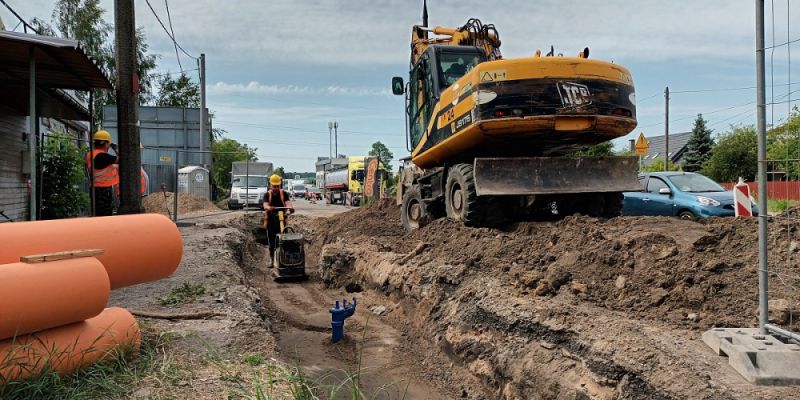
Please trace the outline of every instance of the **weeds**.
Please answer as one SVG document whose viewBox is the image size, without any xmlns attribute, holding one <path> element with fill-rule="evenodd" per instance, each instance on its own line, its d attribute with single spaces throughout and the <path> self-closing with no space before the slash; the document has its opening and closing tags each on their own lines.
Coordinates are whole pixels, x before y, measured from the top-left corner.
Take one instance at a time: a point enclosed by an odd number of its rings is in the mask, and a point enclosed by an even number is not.
<svg viewBox="0 0 800 400">
<path fill-rule="evenodd" d="M 312 380 L 307 377 L 300 365 L 290 367 L 272 362 L 266 366 L 266 371 L 260 375 L 254 371 L 252 385 L 253 394 L 245 397 L 251 400 L 267 400 L 288 398 L 295 400 L 317 400 L 321 398 L 331 399 L 336 398 L 348 398 L 352 400 L 362 400 L 382 398 L 392 398 L 390 389 L 403 383 L 395 382 L 380 386 L 370 396 L 363 386 L 364 382 L 364 375 L 363 360 L 369 323 L 368 317 L 359 341 L 357 358 L 352 370 L 332 370 Z M 410 381 L 404 386 L 400 399 L 406 399 Z"/>
<path fill-rule="evenodd" d="M 184 282 L 182 285 L 171 288 L 166 298 L 159 298 L 159 303 L 163 306 L 172 306 L 181 304 L 194 302 L 199 297 L 205 294 L 206 290 L 205 286 L 201 283 L 194 285 L 188 282 Z"/>
<path fill-rule="evenodd" d="M 800 204 L 800 202 L 794 200 L 778 199 L 772 200 L 774 199 L 768 199 L 768 211 L 773 212 L 780 213 L 785 211 Z"/>
<path fill-rule="evenodd" d="M 251 354 L 247 354 L 243 357 L 242 361 L 251 366 L 254 367 L 258 366 L 264 363 L 263 357 L 261 354 L 255 353 L 249 353 Z"/>
<path fill-rule="evenodd" d="M 116 399 L 127 398 L 145 376 L 154 376 L 159 382 L 178 383 L 191 378 L 191 372 L 182 366 L 170 362 L 164 349 L 168 342 L 163 336 L 152 332 L 143 331 L 143 339 L 137 356 L 131 360 L 130 349 L 118 349 L 105 360 L 80 370 L 69 376 L 61 376 L 48 365 L 44 365 L 42 371 L 33 378 L 21 381 L 12 381 L 0 386 L 0 398 L 7 400 L 39 399 L 50 400 Z"/>
</svg>

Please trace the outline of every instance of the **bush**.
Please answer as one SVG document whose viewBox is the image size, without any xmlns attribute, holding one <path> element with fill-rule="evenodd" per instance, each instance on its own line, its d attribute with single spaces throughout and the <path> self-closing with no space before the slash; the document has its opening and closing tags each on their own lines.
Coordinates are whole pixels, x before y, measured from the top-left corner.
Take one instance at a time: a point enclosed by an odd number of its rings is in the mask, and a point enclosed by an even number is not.
<svg viewBox="0 0 800 400">
<path fill-rule="evenodd" d="M 746 181 L 754 181 L 757 171 L 757 140 L 755 128 L 751 126 L 735 126 L 731 131 L 719 137 L 717 143 L 714 147 L 710 159 L 703 165 L 702 173 L 719 182 L 736 182 L 740 176 Z"/>
<path fill-rule="evenodd" d="M 89 207 L 89 196 L 80 187 L 86 180 L 85 151 L 74 144 L 74 139 L 66 135 L 56 135 L 48 138 L 42 150 L 42 158 L 40 166 L 42 174 L 42 219 L 58 219 L 78 216 Z"/>
</svg>

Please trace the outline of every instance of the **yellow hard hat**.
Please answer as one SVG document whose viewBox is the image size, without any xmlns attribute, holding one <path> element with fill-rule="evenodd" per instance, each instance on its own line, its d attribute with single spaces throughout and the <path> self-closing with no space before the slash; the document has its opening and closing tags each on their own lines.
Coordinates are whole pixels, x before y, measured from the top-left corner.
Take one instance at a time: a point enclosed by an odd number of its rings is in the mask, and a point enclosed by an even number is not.
<svg viewBox="0 0 800 400">
<path fill-rule="evenodd" d="M 272 185 L 280 185 L 282 181 L 281 177 L 275 174 L 272 174 L 269 179 L 269 183 Z"/>
<path fill-rule="evenodd" d="M 100 141 L 112 141 L 111 136 L 108 132 L 104 130 L 100 130 L 95 133 L 93 137 L 93 140 Z"/>
</svg>

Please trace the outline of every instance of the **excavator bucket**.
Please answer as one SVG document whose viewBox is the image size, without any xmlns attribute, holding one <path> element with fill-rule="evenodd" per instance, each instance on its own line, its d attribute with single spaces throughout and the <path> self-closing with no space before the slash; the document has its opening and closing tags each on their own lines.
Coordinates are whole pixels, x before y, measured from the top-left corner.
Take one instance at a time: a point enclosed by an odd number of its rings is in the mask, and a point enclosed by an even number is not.
<svg viewBox="0 0 800 400">
<path fill-rule="evenodd" d="M 641 186 L 638 180 L 638 157 L 541 157 L 519 158 L 476 158 L 474 165 L 474 176 L 476 191 L 479 196 L 516 195 L 540 195 L 603 192 L 641 191 Z"/>
</svg>

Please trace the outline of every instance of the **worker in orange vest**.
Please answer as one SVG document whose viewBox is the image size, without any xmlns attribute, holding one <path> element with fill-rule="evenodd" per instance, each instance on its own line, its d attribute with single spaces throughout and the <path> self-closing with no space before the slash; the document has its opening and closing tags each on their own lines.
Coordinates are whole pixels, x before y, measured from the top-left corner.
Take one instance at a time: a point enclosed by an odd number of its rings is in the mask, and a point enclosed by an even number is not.
<svg viewBox="0 0 800 400">
<path fill-rule="evenodd" d="M 281 187 L 282 179 L 279 175 L 273 174 L 268 181 L 270 188 L 266 194 L 265 192 L 263 207 L 265 211 L 264 224 L 267 231 L 269 243 L 270 261 L 268 267 L 272 267 L 272 260 L 274 256 L 276 245 L 277 234 L 281 233 L 280 229 L 279 211 L 284 211 L 284 225 L 288 224 L 288 214 L 294 212 L 290 198 Z"/>
<path fill-rule="evenodd" d="M 149 176 L 142 166 L 140 169 L 140 193 L 141 197 L 148 195 L 149 183 Z M 120 194 L 120 189 L 118 184 L 115 192 L 118 197 Z M 140 144 L 140 149 L 144 149 L 143 145 Z"/>
<path fill-rule="evenodd" d="M 95 133 L 93 137 L 94 150 L 86 155 L 86 163 L 87 169 L 93 176 L 93 181 L 95 196 L 95 216 L 108 216 L 112 215 L 113 207 L 113 187 L 119 184 L 118 165 L 118 156 L 109 154 L 108 151 L 110 148 L 117 152 L 117 145 L 112 143 L 110 134 L 106 130 L 102 130 Z"/>
</svg>

